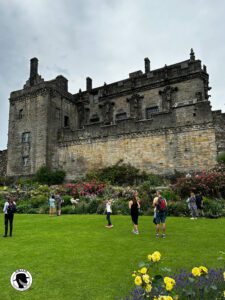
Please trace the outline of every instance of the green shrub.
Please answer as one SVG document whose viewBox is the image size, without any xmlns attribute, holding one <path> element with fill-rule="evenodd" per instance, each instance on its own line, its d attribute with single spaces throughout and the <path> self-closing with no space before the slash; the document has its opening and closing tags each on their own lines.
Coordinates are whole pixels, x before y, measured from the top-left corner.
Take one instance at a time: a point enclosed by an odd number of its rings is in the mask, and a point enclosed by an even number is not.
<svg viewBox="0 0 225 300">
<path fill-rule="evenodd" d="M 87 208 L 87 212 L 91 214 L 93 214 L 97 213 L 97 211 L 100 201 L 96 199 L 97 200 L 94 200 L 90 201 L 90 202 Z"/>
<path fill-rule="evenodd" d="M 128 206 L 128 200 L 123 198 L 119 198 L 119 199 L 114 201 L 112 207 L 112 214 L 117 214 L 128 215 L 130 214 L 130 210 Z"/>
<path fill-rule="evenodd" d="M 170 216 L 189 216 L 190 214 L 189 208 L 188 207 L 185 201 L 178 201 L 176 202 L 172 201 L 168 201 L 167 210 L 167 215 Z"/>
<path fill-rule="evenodd" d="M 225 201 L 220 199 L 212 199 L 204 197 L 203 202 L 203 208 L 204 214 L 206 217 L 213 218 L 224 216 L 225 205 Z"/>
<path fill-rule="evenodd" d="M 119 161 L 119 162 L 114 165 L 107 167 L 104 168 L 94 172 L 89 173 L 85 176 L 87 180 L 92 180 L 94 179 L 98 181 L 108 182 L 112 184 L 124 185 L 131 185 L 136 183 L 147 179 L 147 175 L 143 172 L 141 173 L 139 169 L 136 168 L 130 164 L 126 164 L 122 162 L 122 160 Z"/>
<path fill-rule="evenodd" d="M 39 196 L 32 197 L 30 201 L 29 202 L 33 208 L 39 208 L 41 205 L 49 203 L 48 202 L 48 197 L 47 197 L 44 195 L 37 195 Z"/>
<path fill-rule="evenodd" d="M 166 197 L 166 200 L 173 201 L 179 201 L 180 199 L 180 198 L 173 190 L 169 189 L 165 190 L 162 191 L 162 195 L 165 199 Z"/>
<path fill-rule="evenodd" d="M 217 162 L 223 164 L 225 164 L 225 152 L 220 153 L 217 157 Z"/>
<path fill-rule="evenodd" d="M 17 213 L 23 213 L 27 214 L 30 210 L 31 208 L 32 210 L 32 205 L 29 203 L 25 203 L 21 202 L 17 204 Z"/>
<path fill-rule="evenodd" d="M 64 214 L 75 214 L 76 213 L 76 209 L 70 205 L 65 205 L 67 206 L 62 207 L 61 211 L 63 215 Z"/>
<path fill-rule="evenodd" d="M 71 200 L 70 202 L 71 196 L 69 195 L 63 195 L 62 198 L 64 201 L 63 205 L 65 206 L 70 205 L 71 207 Z"/>
<path fill-rule="evenodd" d="M 51 185 L 52 184 L 59 184 L 63 183 L 65 177 L 65 173 L 63 170 L 59 170 L 53 171 L 49 170 L 46 166 L 43 166 L 39 168 L 39 169 L 36 173 L 34 177 L 34 179 L 40 183 Z"/>
</svg>

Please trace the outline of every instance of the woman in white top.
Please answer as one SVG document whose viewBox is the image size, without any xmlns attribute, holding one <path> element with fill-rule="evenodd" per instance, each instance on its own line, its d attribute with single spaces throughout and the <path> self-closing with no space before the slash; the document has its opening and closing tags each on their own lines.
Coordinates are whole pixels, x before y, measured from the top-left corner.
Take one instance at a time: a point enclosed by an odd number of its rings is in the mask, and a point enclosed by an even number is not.
<svg viewBox="0 0 225 300">
<path fill-rule="evenodd" d="M 113 226 L 111 222 L 110 215 L 111 217 L 112 210 L 111 208 L 112 202 L 111 198 L 110 200 L 107 200 L 106 205 L 106 220 L 108 221 L 108 225 L 105 226 L 108 228 L 112 228 Z"/>
</svg>

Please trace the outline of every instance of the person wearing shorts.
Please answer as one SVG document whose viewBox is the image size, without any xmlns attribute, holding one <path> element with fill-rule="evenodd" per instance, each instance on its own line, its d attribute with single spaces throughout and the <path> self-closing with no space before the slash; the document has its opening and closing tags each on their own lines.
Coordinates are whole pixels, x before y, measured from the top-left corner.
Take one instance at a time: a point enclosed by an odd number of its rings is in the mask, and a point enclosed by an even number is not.
<svg viewBox="0 0 225 300">
<path fill-rule="evenodd" d="M 157 239 L 159 237 L 160 227 L 160 222 L 162 225 L 162 238 L 165 238 L 166 226 L 166 210 L 161 211 L 159 205 L 160 199 L 164 199 L 162 200 L 165 201 L 166 207 L 167 205 L 166 199 L 162 198 L 162 194 L 161 191 L 157 191 L 157 197 L 154 198 L 153 202 L 153 206 L 156 211 L 155 217 L 156 229 L 156 235 Z"/>
</svg>

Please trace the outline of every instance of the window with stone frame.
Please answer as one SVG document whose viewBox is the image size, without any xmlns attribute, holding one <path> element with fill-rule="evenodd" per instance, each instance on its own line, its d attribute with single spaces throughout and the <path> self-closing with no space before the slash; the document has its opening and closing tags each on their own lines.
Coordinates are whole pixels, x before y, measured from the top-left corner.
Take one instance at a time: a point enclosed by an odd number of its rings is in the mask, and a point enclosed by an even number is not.
<svg viewBox="0 0 225 300">
<path fill-rule="evenodd" d="M 19 112 L 18 118 L 21 119 L 23 118 L 23 109 L 20 109 Z"/>
<path fill-rule="evenodd" d="M 30 142 L 31 136 L 30 132 L 25 132 L 23 133 L 22 134 L 22 143 L 26 143 Z"/>
<path fill-rule="evenodd" d="M 69 117 L 68 116 L 64 116 L 64 127 L 67 128 L 68 128 L 70 124 L 69 123 Z"/>
<path fill-rule="evenodd" d="M 60 119 L 60 108 L 56 108 L 56 112 L 55 110 L 56 114 L 56 119 Z"/>
<path fill-rule="evenodd" d="M 157 106 L 153 106 L 151 107 L 147 107 L 146 110 L 146 119 L 148 119 L 152 118 L 152 115 L 159 112 L 159 107 Z"/>
<path fill-rule="evenodd" d="M 127 119 L 127 113 L 125 112 L 120 113 L 116 114 L 116 120 L 122 120 Z"/>
<path fill-rule="evenodd" d="M 29 165 L 29 156 L 23 156 L 22 159 L 23 166 L 25 167 Z"/>
</svg>

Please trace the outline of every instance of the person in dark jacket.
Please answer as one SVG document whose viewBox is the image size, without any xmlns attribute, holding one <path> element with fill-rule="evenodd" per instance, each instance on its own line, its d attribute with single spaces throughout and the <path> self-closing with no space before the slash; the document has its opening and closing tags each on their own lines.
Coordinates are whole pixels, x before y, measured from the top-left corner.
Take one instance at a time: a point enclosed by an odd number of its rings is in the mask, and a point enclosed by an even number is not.
<svg viewBox="0 0 225 300">
<path fill-rule="evenodd" d="M 203 217 L 204 216 L 203 207 L 203 198 L 201 193 L 199 193 L 201 192 L 197 193 L 195 197 L 196 199 L 196 204 L 198 212 L 198 215 Z"/>
<path fill-rule="evenodd" d="M 8 223 L 10 228 L 10 232 L 9 236 L 12 237 L 13 225 L 14 214 L 16 211 L 16 204 L 13 199 L 14 198 L 9 198 L 9 200 L 5 202 L 3 210 L 4 214 L 4 215 L 5 233 L 3 237 L 7 237 L 8 233 Z"/>
</svg>

